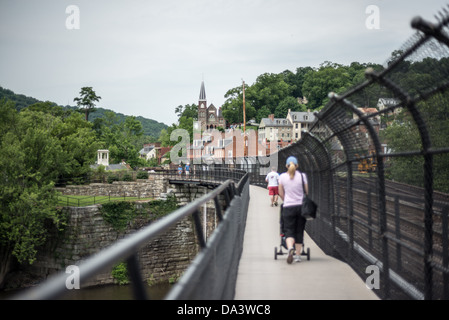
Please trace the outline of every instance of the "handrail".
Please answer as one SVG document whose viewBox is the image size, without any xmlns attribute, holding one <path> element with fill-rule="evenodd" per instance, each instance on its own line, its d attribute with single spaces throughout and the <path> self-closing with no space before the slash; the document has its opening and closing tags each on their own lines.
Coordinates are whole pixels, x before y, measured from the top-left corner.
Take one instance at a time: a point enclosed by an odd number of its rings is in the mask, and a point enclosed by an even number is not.
<svg viewBox="0 0 449 320">
<path fill-rule="evenodd" d="M 110 247 L 89 258 L 89 259 L 79 265 L 79 273 L 83 281 L 89 279 L 102 270 L 124 260 L 128 261 L 128 269 L 132 269 L 130 275 L 133 281 L 134 294 L 137 299 L 145 299 L 146 295 L 143 286 L 143 282 L 139 281 L 140 277 L 139 271 L 136 272 L 136 264 L 137 252 L 140 248 L 151 240 L 163 233 L 182 219 L 188 216 L 193 215 L 196 222 L 195 224 L 196 228 L 202 228 L 199 223 L 198 211 L 201 206 L 207 202 L 216 198 L 223 193 L 230 196 L 226 198 L 232 199 L 237 194 L 235 184 L 232 180 L 226 180 L 223 184 L 205 195 L 155 222 L 141 229 L 135 233 L 119 241 Z M 66 285 L 67 274 L 61 273 L 50 278 L 40 286 L 31 289 L 13 298 L 20 300 L 42 300 L 55 299 L 68 292 Z M 203 233 L 197 229 L 200 245 L 203 248 L 205 244 L 203 239 L 201 239 Z M 245 182 L 246 174 L 240 181 Z M 218 200 L 214 202 L 218 206 Z"/>
</svg>

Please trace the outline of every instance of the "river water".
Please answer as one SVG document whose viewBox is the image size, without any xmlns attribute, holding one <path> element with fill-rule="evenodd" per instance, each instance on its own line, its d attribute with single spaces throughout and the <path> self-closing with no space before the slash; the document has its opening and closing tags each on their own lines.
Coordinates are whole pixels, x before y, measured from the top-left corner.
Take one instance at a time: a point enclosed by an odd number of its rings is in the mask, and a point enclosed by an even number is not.
<svg viewBox="0 0 449 320">
<path fill-rule="evenodd" d="M 68 294 L 60 298 L 63 300 L 133 300 L 132 291 L 132 287 L 129 285 L 106 285 L 104 286 L 91 287 L 78 290 L 71 290 Z M 149 286 L 145 284 L 146 286 L 148 298 L 151 300 L 162 300 L 168 293 L 171 288 L 171 285 L 167 283 L 162 283 Z M 5 292 L 0 292 L 0 300 L 13 298 L 18 293 L 13 291 Z"/>
</svg>

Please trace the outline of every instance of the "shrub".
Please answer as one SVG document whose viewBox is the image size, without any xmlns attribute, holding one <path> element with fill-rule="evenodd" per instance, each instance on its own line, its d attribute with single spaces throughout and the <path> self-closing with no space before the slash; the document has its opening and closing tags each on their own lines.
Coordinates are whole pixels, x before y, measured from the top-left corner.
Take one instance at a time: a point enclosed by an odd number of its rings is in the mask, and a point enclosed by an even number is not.
<svg viewBox="0 0 449 320">
<path fill-rule="evenodd" d="M 144 171 L 139 171 L 137 174 L 137 179 L 148 179 L 149 175 L 148 172 Z"/>
<path fill-rule="evenodd" d="M 114 267 L 111 273 L 112 277 L 117 281 L 119 285 L 124 285 L 129 284 L 130 281 L 129 280 L 128 272 L 126 263 L 122 263 L 124 262 L 121 263 Z"/>
<path fill-rule="evenodd" d="M 121 180 L 126 181 L 133 181 L 133 178 L 131 174 L 127 173 L 123 176 L 123 179 Z"/>
<path fill-rule="evenodd" d="M 114 175 L 109 175 L 107 179 L 108 183 L 111 184 L 115 181 L 119 181 L 119 180 L 118 176 Z"/>
<path fill-rule="evenodd" d="M 136 215 L 135 204 L 131 202 L 121 201 L 119 202 L 112 202 L 103 204 L 100 210 L 105 221 L 112 225 L 117 231 L 123 231 L 127 226 L 129 222 L 133 220 L 134 216 Z"/>
</svg>

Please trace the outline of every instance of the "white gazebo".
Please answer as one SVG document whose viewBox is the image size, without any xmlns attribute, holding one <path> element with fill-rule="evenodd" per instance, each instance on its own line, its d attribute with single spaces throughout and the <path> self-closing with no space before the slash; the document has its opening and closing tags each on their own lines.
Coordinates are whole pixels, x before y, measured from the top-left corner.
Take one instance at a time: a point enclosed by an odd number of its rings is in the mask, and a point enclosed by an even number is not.
<svg viewBox="0 0 449 320">
<path fill-rule="evenodd" d="M 98 150 L 97 153 L 97 163 L 98 165 L 102 165 L 106 167 L 110 166 L 109 165 L 109 150 Z"/>
</svg>

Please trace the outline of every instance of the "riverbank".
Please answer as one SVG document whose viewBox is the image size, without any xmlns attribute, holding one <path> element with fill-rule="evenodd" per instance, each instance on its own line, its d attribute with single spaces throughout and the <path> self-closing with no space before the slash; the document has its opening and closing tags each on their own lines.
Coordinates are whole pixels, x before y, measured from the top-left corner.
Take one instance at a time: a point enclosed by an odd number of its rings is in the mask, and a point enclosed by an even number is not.
<svg viewBox="0 0 449 320">
<path fill-rule="evenodd" d="M 101 286 L 96 286 L 68 291 L 67 295 L 60 298 L 60 300 L 133 300 L 131 285 L 103 285 Z M 151 300 L 163 300 L 170 290 L 172 286 L 168 281 L 150 285 L 146 284 L 145 285 L 148 297 Z M 19 289 L 21 290 L 0 291 L 0 300 L 12 299 L 21 292 L 27 289 Z"/>
</svg>

